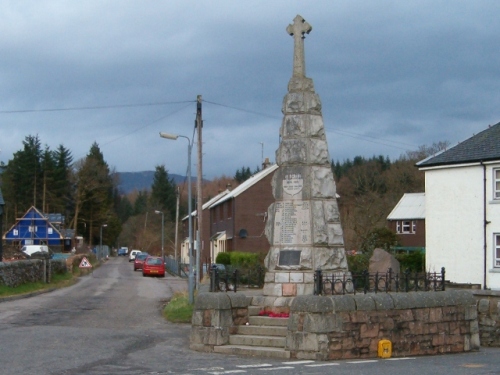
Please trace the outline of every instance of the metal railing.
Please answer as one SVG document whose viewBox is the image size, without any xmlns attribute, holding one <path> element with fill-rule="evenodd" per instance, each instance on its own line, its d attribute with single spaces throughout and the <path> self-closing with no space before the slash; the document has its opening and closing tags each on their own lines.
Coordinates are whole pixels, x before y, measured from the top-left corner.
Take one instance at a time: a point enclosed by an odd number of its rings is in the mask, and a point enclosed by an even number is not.
<svg viewBox="0 0 500 375">
<path fill-rule="evenodd" d="M 236 269 L 232 270 L 228 268 L 221 270 L 213 264 L 209 271 L 210 279 L 210 292 L 223 292 L 232 291 L 236 292 L 243 286 L 247 286 L 261 288 L 263 285 L 265 271 L 263 267 L 255 267 L 251 269 L 242 269 L 244 270 Z"/>
<path fill-rule="evenodd" d="M 425 291 L 445 291 L 445 268 L 441 267 L 441 272 L 413 273 L 408 270 L 402 273 L 394 273 L 391 268 L 385 273 L 369 273 L 367 270 L 360 274 L 351 274 L 349 273 L 324 275 L 321 270 L 315 271 L 314 280 L 314 295 L 337 295 L 363 293 L 396 292 Z"/>
</svg>

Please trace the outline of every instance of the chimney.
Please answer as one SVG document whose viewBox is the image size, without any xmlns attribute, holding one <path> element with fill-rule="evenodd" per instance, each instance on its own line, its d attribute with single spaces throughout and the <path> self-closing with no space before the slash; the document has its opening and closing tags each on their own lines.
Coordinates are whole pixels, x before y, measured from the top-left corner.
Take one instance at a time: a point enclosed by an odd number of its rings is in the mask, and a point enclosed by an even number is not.
<svg viewBox="0 0 500 375">
<path fill-rule="evenodd" d="M 232 185 L 229 183 L 227 183 L 226 188 L 227 190 L 231 190 Z"/>
<path fill-rule="evenodd" d="M 263 163 L 262 164 L 262 168 L 263 170 L 270 166 L 271 164 L 269 160 L 270 159 L 266 157 Z"/>
</svg>

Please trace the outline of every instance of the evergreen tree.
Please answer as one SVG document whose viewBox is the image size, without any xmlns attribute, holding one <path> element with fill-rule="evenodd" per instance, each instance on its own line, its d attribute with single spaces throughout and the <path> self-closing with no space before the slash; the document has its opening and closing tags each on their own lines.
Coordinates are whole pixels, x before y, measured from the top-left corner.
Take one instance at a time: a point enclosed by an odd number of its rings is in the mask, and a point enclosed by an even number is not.
<svg viewBox="0 0 500 375">
<path fill-rule="evenodd" d="M 155 167 L 156 168 L 151 189 L 151 207 L 155 207 L 164 213 L 165 216 L 170 217 L 173 222 L 175 220 L 177 196 L 176 195 L 176 185 L 172 178 L 169 178 L 168 172 L 163 164 Z"/>
</svg>

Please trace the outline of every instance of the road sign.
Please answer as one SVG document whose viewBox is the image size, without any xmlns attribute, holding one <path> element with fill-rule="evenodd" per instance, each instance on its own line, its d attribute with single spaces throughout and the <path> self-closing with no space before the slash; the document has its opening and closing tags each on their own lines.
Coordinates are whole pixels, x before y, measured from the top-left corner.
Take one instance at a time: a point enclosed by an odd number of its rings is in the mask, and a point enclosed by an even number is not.
<svg viewBox="0 0 500 375">
<path fill-rule="evenodd" d="M 92 268 L 92 265 L 91 264 L 86 257 L 83 257 L 79 265 L 79 268 Z"/>
</svg>

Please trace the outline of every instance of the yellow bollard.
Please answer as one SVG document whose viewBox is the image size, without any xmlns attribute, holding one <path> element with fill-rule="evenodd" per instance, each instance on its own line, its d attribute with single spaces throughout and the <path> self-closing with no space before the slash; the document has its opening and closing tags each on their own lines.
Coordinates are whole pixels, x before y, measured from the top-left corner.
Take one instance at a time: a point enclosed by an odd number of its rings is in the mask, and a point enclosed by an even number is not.
<svg viewBox="0 0 500 375">
<path fill-rule="evenodd" d="M 383 358 L 390 358 L 392 354 L 392 344 L 390 340 L 385 339 L 378 341 L 378 357 Z"/>
</svg>

